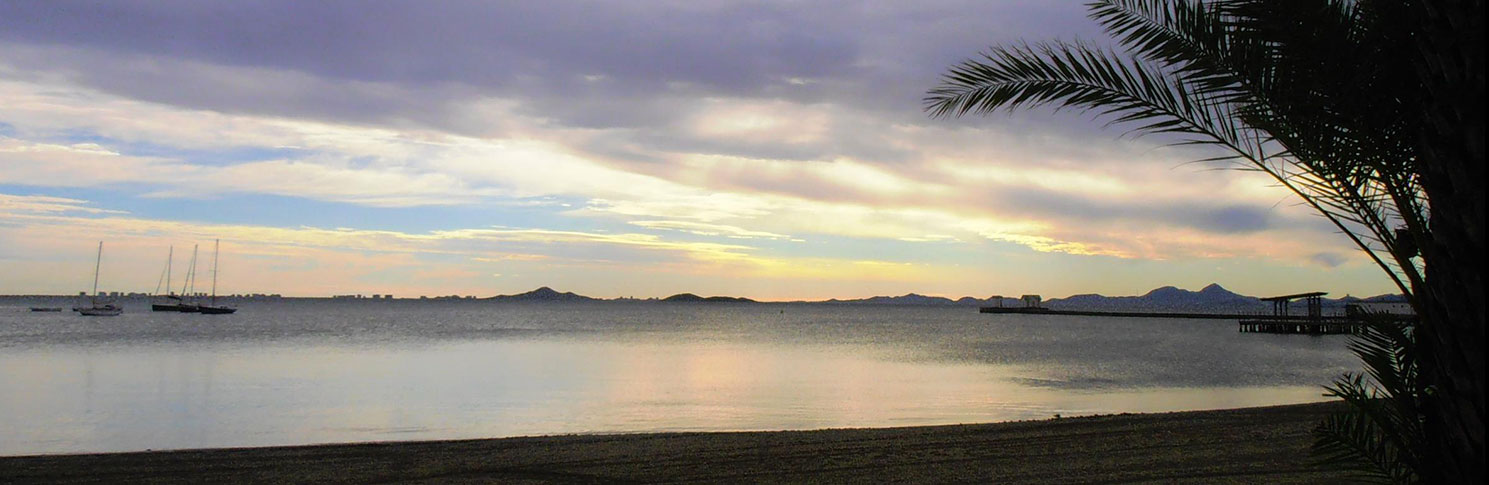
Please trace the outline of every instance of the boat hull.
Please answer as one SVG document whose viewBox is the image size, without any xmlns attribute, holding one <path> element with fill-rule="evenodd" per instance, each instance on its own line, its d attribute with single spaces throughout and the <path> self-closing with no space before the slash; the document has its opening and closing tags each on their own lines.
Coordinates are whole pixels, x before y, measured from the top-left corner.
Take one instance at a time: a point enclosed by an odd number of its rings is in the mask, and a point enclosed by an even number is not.
<svg viewBox="0 0 1489 485">
<path fill-rule="evenodd" d="M 122 307 L 106 306 L 104 307 L 82 308 L 77 312 L 84 316 L 117 316 L 122 314 Z"/>
<path fill-rule="evenodd" d="M 226 314 L 231 314 L 235 312 L 236 308 L 222 307 L 202 306 L 197 310 L 203 314 L 211 314 L 215 315 Z"/>
</svg>

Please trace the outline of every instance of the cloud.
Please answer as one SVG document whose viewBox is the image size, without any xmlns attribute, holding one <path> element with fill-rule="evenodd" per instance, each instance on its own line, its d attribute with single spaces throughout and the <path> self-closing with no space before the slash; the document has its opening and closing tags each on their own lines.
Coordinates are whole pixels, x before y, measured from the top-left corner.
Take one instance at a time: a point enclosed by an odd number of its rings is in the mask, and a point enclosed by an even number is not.
<svg viewBox="0 0 1489 485">
<path fill-rule="evenodd" d="M 7 241 L 0 266 L 8 274 L 84 273 L 84 257 L 95 241 L 106 241 L 108 257 L 105 281 L 126 291 L 148 291 L 164 257 L 164 247 L 173 243 L 180 254 L 188 244 L 221 239 L 232 276 L 225 292 L 270 292 L 323 295 L 351 292 L 418 294 L 466 294 L 490 286 L 495 273 L 514 280 L 510 285 L 552 285 L 557 275 L 592 275 L 580 288 L 593 294 L 615 295 L 638 286 L 614 279 L 592 280 L 595 274 L 622 270 L 634 278 L 706 275 L 710 278 L 757 278 L 823 282 L 930 281 L 937 269 L 925 265 L 860 258 L 803 257 L 769 254 L 749 245 L 677 240 L 649 234 L 588 232 L 537 228 L 476 228 L 413 232 L 343 228 L 291 227 L 173 221 L 130 216 L 107 210 L 93 211 L 84 200 L 5 195 L 0 198 L 0 240 Z M 0 292 L 20 293 L 50 290 L 55 293 L 71 293 L 66 280 L 37 282 L 22 278 L 0 282 Z M 69 234 L 60 241 L 55 234 Z"/>
<path fill-rule="evenodd" d="M 753 231 L 734 226 L 686 221 L 641 220 L 643 221 L 629 221 L 633 225 L 654 229 L 663 229 L 672 230 L 707 236 L 724 236 L 732 238 L 747 239 L 761 238 L 766 239 L 791 239 L 790 236 L 761 231 Z"/>
<path fill-rule="evenodd" d="M 1348 259 L 1336 253 L 1321 252 L 1310 255 L 1309 259 L 1313 262 L 1321 266 L 1328 268 L 1336 268 L 1346 263 Z"/>
<path fill-rule="evenodd" d="M 126 211 L 99 208 L 88 206 L 88 201 L 70 198 L 32 195 L 16 195 L 0 193 L 0 214 L 10 214 L 14 215 L 27 214 L 53 214 L 74 213 L 97 214 L 126 214 Z"/>
<path fill-rule="evenodd" d="M 488 99 L 510 101 L 519 115 L 573 128 L 665 128 L 683 125 L 696 114 L 674 109 L 680 105 L 706 105 L 708 98 L 858 106 L 918 121 L 920 97 L 942 69 L 992 42 L 1059 33 L 1094 38 L 1095 24 L 1083 19 L 1080 5 L 955 1 L 904 5 L 852 2 L 669 2 L 627 3 L 442 2 L 430 5 L 395 2 L 266 2 L 214 4 L 175 2 L 105 5 L 64 2 L 0 5 L 0 62 L 31 76 L 47 76 L 122 96 L 190 108 L 408 128 L 411 124 L 479 137 L 499 131 L 501 116 L 483 116 L 471 104 Z M 661 130 L 648 133 L 658 142 L 669 140 Z"/>
<path fill-rule="evenodd" d="M 961 251 L 968 258 L 1044 253 L 1080 258 L 1161 261 L 1255 258 L 1307 263 L 1314 253 L 1348 252 L 1347 244 L 1262 179 L 1246 174 L 1209 172 L 1185 163 L 1211 154 L 1157 148 L 1157 140 L 1126 141 L 1074 112 L 932 121 L 921 111 L 920 98 L 945 68 L 989 44 L 1023 38 L 1099 37 L 1076 2 L 892 2 L 404 3 L 400 2 L 78 3 L 62 2 L 0 3 L 0 124 L 0 183 L 62 196 L 84 187 L 119 197 L 190 199 L 256 195 L 382 209 L 429 207 L 483 213 L 481 222 L 463 221 L 447 234 L 380 224 L 391 232 L 253 226 L 254 238 L 285 237 L 260 251 L 375 251 L 473 258 L 478 264 L 615 265 L 630 262 L 690 275 L 710 268 L 729 274 L 788 274 L 788 265 L 820 260 L 819 266 L 854 275 L 832 243 L 879 248 L 898 257 L 853 257 L 885 263 L 886 272 L 916 279 L 930 253 Z M 528 268 L 481 268 L 480 274 L 543 274 Z"/>
<path fill-rule="evenodd" d="M 183 110 L 88 93 L 66 94 L 25 83 L 0 84 L 19 101 L 14 132 L 22 138 L 0 138 L 0 182 L 25 185 L 129 187 L 148 197 L 209 198 L 229 194 L 266 194 L 381 207 L 504 205 L 557 197 L 581 200 L 582 207 L 561 213 L 565 217 L 618 219 L 634 226 L 721 238 L 772 237 L 796 239 L 829 236 L 911 241 L 933 234 L 963 241 L 989 240 L 1013 243 L 1039 251 L 1163 259 L 1257 253 L 1225 241 L 1236 234 L 1293 231 L 1294 208 L 1271 208 L 1265 193 L 1231 189 L 1246 184 L 1208 172 L 1144 168 L 1163 164 L 1105 164 L 1107 158 L 1129 156 L 1130 148 L 1107 152 L 1094 148 L 1045 150 L 1059 141 L 1018 141 L 994 131 L 976 140 L 961 140 L 953 130 L 949 146 L 924 129 L 891 130 L 882 137 L 888 143 L 923 148 L 914 161 L 885 164 L 849 158 L 807 163 L 706 154 L 668 155 L 651 166 L 588 156 L 535 131 L 536 138 L 475 138 L 429 131 L 406 131 Z M 111 135 L 79 143 L 65 127 L 75 125 Z M 1003 161 L 1041 152 L 1054 156 L 1053 163 L 1019 164 Z M 261 157 L 223 158 L 235 146 L 263 151 Z M 221 130 L 229 148 L 212 149 L 208 141 Z M 152 156 L 132 155 L 143 142 Z"/>
</svg>

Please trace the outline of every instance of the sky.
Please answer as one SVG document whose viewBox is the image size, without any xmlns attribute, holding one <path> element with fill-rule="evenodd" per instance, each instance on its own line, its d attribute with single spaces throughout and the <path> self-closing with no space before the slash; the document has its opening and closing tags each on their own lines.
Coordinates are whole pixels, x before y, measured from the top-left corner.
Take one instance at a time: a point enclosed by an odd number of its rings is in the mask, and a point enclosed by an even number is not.
<svg viewBox="0 0 1489 485">
<path fill-rule="evenodd" d="M 658 1 L 636 2 L 168 1 L 0 2 L 0 294 L 71 294 L 90 288 L 96 245 L 104 241 L 100 290 L 150 292 L 159 287 L 170 250 L 178 283 L 196 245 L 205 276 L 213 241 L 221 240 L 219 293 L 451 295 L 508 295 L 544 286 L 599 297 L 660 297 L 682 292 L 773 300 L 847 298 L 914 293 L 946 296 L 1136 294 L 1167 284 L 1195 290 L 1212 282 L 1251 296 L 1318 290 L 1360 296 L 1392 292 L 1390 281 L 1336 230 L 1262 175 L 1200 160 L 1218 154 L 1160 138 L 1134 137 L 1084 112 L 1040 110 L 953 119 L 930 119 L 921 101 L 947 68 L 992 46 L 1027 40 L 1107 40 L 1076 1 Z"/>
</svg>

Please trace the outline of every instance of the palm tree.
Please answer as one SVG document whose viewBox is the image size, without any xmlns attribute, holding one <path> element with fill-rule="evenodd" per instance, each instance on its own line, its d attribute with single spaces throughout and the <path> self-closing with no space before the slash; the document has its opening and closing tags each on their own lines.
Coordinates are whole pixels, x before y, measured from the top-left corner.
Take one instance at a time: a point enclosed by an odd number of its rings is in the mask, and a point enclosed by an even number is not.
<svg viewBox="0 0 1489 485">
<path fill-rule="evenodd" d="M 1388 483 L 1416 483 L 1422 479 L 1425 446 L 1421 402 L 1425 395 L 1419 373 L 1417 346 L 1410 326 L 1401 325 L 1391 317 L 1366 315 L 1367 324 L 1351 344 L 1351 349 L 1365 364 L 1365 373 L 1347 373 L 1328 386 L 1326 395 L 1340 398 L 1348 404 L 1351 411 L 1332 415 L 1315 428 L 1314 454 L 1324 464 L 1340 465 L 1358 471 L 1358 480 Z M 1366 383 L 1367 374 L 1373 383 Z"/>
<path fill-rule="evenodd" d="M 1483 204 L 1483 13 L 1482 1 L 1402 2 L 1398 0 L 1101 0 L 1089 4 L 1090 16 L 1118 41 L 1120 50 L 1077 41 L 995 46 L 978 58 L 953 66 L 926 98 L 926 109 L 937 118 L 1052 105 L 1092 111 L 1140 134 L 1176 134 L 1183 144 L 1218 146 L 1223 154 L 1210 160 L 1235 162 L 1239 168 L 1264 172 L 1332 223 L 1369 257 L 1414 305 L 1423 322 L 1413 336 L 1419 342 L 1428 442 L 1422 469 L 1448 479 L 1475 481 L 1483 476 L 1484 315 L 1482 298 Z"/>
</svg>

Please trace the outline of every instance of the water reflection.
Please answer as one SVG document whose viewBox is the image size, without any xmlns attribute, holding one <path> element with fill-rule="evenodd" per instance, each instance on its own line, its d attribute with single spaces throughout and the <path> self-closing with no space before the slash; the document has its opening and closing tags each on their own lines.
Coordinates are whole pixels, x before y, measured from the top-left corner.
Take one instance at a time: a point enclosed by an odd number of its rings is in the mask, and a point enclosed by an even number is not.
<svg viewBox="0 0 1489 485">
<path fill-rule="evenodd" d="M 220 326 L 185 326 L 173 315 L 153 319 L 147 314 L 104 327 L 65 319 L 44 322 L 0 315 L 0 454 L 158 449 L 601 432 L 788 429 L 916 425 L 1015 420 L 1079 414 L 1221 408 L 1321 400 L 1319 386 L 1351 362 L 1341 339 L 1238 337 L 1228 325 L 1137 322 L 995 320 L 950 309 L 819 309 L 782 314 L 753 307 L 679 307 L 650 312 L 498 308 L 477 315 L 458 308 L 431 318 L 415 312 L 288 308 L 273 318 L 222 320 Z"/>
<path fill-rule="evenodd" d="M 1319 389 L 1309 386 L 1251 389 L 1154 389 L 1125 392 L 1073 392 L 1026 384 L 1017 379 L 1027 371 L 1011 366 L 881 360 L 863 356 L 852 348 L 672 343 L 624 344 L 579 340 L 499 340 L 401 347 L 276 346 L 250 349 L 216 345 L 191 349 L 160 346 L 91 349 L 81 353 L 11 352 L 0 358 L 0 423 L 7 432 L 0 436 L 0 454 L 176 448 L 627 431 L 773 429 L 930 424 L 1040 418 L 1060 414 L 1192 409 L 1313 400 Z"/>
</svg>

